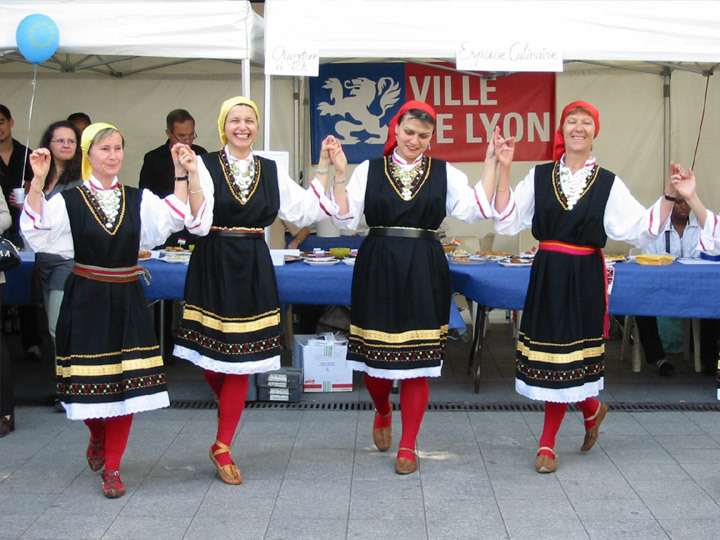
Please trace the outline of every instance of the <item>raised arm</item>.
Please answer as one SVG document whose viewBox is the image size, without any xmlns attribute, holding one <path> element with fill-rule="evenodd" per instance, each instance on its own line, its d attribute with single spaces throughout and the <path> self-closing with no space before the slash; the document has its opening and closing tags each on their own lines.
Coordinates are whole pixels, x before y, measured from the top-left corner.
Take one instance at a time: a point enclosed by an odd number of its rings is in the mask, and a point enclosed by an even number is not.
<svg viewBox="0 0 720 540">
<path fill-rule="evenodd" d="M 349 207 L 345 188 L 345 184 L 347 180 L 346 176 L 347 158 L 343 151 L 341 143 L 332 136 L 328 136 L 323 143 L 323 145 L 327 144 L 329 156 L 335 168 L 335 172 L 333 188 L 333 197 L 339 208 L 339 214 L 344 215 L 348 213 Z"/>
<path fill-rule="evenodd" d="M 500 135 L 499 128 L 496 128 L 493 138 L 494 146 L 494 150 L 500 165 L 499 178 L 496 190 L 495 205 L 495 209 L 499 212 L 503 212 L 509 203 L 510 175 L 511 165 L 514 157 L 515 143 L 514 137 L 504 138 Z"/>
<path fill-rule="evenodd" d="M 38 214 L 42 214 L 42 204 L 43 192 L 45 185 L 45 180 L 48 174 L 52 157 L 50 151 L 45 148 L 38 148 L 30 154 L 29 159 L 33 172 L 33 177 L 30 185 L 30 189 L 26 199 L 26 204 L 34 211 Z"/>
</svg>

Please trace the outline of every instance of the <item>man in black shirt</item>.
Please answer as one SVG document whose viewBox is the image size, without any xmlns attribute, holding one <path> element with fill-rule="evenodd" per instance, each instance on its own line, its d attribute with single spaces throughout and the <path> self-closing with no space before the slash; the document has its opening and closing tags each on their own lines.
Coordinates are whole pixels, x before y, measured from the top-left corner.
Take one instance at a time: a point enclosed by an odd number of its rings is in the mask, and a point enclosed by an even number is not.
<svg viewBox="0 0 720 540">
<path fill-rule="evenodd" d="M 14 121 L 8 108 L 0 103 L 0 184 L 11 214 L 12 220 L 11 228 L 2 234 L 19 247 L 23 247 L 23 241 L 19 231 L 19 218 L 22 205 L 13 206 L 10 202 L 10 197 L 13 189 L 24 187 L 24 183 L 32 179 L 33 174 L 30 164 L 26 157 L 26 147 L 12 137 L 12 129 Z M 21 337 L 21 345 L 28 358 L 35 360 L 40 360 L 42 353 L 40 349 L 41 340 L 38 322 L 38 308 L 34 305 L 28 306 L 18 306 L 18 314 Z"/>
<path fill-rule="evenodd" d="M 8 108 L 0 103 L 0 184 L 12 218 L 12 226 L 3 235 L 21 248 L 23 246 L 18 227 L 20 208 L 10 204 L 10 195 L 14 188 L 24 187 L 24 181 L 31 181 L 33 173 L 26 155 L 26 147 L 12 137 L 12 129 L 14 121 Z M 25 161 L 25 169 L 23 178 L 23 165 Z"/>
<path fill-rule="evenodd" d="M 166 120 L 166 133 L 168 140 L 162 145 L 146 153 L 144 159 L 140 174 L 139 187 L 148 189 L 162 198 L 174 192 L 175 180 L 175 170 L 170 149 L 175 143 L 189 144 L 197 156 L 208 152 L 200 146 L 192 144 L 197 136 L 195 129 L 195 121 L 188 111 L 183 109 L 175 109 L 168 114 Z M 159 321 L 160 310 L 156 310 L 156 331 L 163 346 L 163 354 L 167 361 L 172 363 L 172 346 L 174 337 L 173 326 L 173 302 L 165 300 L 163 309 L 165 321 L 162 339 Z M 194 243 L 196 237 L 183 228 L 183 231 L 171 234 L 163 246 L 176 246 L 185 242 L 184 248 Z"/>
</svg>

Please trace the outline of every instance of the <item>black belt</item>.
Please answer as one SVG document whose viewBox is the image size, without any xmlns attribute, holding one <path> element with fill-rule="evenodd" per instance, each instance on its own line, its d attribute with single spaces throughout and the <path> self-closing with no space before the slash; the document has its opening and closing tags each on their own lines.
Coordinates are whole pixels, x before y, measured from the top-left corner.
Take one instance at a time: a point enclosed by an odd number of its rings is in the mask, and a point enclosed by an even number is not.
<svg viewBox="0 0 720 540">
<path fill-rule="evenodd" d="M 369 236 L 387 236 L 409 238 L 435 240 L 439 240 L 439 235 L 436 231 L 423 229 L 402 228 L 390 227 L 370 227 Z"/>
<path fill-rule="evenodd" d="M 264 231 L 256 232 L 257 231 L 234 230 L 230 229 L 226 230 L 222 229 L 212 229 L 209 231 L 209 235 L 214 236 L 226 237 L 241 238 L 264 238 Z"/>
</svg>

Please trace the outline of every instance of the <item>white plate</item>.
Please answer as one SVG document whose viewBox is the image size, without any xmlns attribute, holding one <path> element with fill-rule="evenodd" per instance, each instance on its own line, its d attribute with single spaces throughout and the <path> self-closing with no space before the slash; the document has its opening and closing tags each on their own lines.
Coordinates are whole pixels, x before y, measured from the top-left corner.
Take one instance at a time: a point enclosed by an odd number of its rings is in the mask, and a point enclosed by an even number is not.
<svg viewBox="0 0 720 540">
<path fill-rule="evenodd" d="M 323 261 L 336 259 L 334 255 L 328 254 L 330 255 L 316 256 L 308 256 L 302 255 L 300 256 L 302 260 L 319 261 Z"/>
<path fill-rule="evenodd" d="M 164 262 L 171 263 L 177 263 L 188 264 L 191 257 L 183 255 L 177 256 L 173 256 L 167 255 L 169 256 L 160 257 L 159 260 Z"/>
<path fill-rule="evenodd" d="M 498 262 L 501 266 L 508 267 L 530 267 L 532 266 L 532 262 L 522 263 L 515 263 L 502 261 L 498 261 Z"/>
<path fill-rule="evenodd" d="M 310 265 L 321 266 L 329 266 L 334 265 L 340 263 L 340 260 L 334 258 L 328 259 L 303 259 L 303 262 Z"/>
<path fill-rule="evenodd" d="M 449 259 L 452 264 L 465 265 L 480 265 L 489 262 L 489 260 L 483 257 L 476 255 L 470 255 L 470 256 L 459 258 L 451 257 Z"/>
<path fill-rule="evenodd" d="M 355 257 L 349 258 L 351 257 L 347 257 L 343 259 L 342 258 L 342 262 L 347 265 L 352 266 L 354 266 L 355 262 Z"/>
</svg>

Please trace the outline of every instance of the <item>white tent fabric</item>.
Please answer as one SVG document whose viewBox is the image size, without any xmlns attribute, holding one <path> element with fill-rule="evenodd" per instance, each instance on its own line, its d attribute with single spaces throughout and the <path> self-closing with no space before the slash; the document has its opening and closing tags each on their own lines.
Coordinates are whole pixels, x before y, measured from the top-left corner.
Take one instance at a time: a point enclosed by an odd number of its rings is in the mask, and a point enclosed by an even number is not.
<svg viewBox="0 0 720 540">
<path fill-rule="evenodd" d="M 15 35 L 18 24 L 25 16 L 36 13 L 47 15 L 57 24 L 60 35 L 59 53 L 68 53 L 102 55 L 124 55 L 181 58 L 248 59 L 260 63 L 263 57 L 263 19 L 252 10 L 248 1 L 94 1 L 72 0 L 33 2 L 18 0 L 4 0 L 0 5 L 0 51 L 17 50 Z"/>
<path fill-rule="evenodd" d="M 449 0 L 440 2 L 431 0 L 343 0 L 340 12 L 336 0 L 266 0 L 265 19 L 267 23 L 266 50 L 282 45 L 318 50 L 322 58 L 429 58 L 454 60 L 457 46 L 467 40 L 492 40 L 494 36 L 512 34 L 522 37 L 553 37 L 566 60 L 667 62 L 720 62 L 720 3 L 711 1 L 605 1 Z"/>
<path fill-rule="evenodd" d="M 650 205 L 662 191 L 665 180 L 665 170 L 670 159 L 690 166 L 698 132 L 706 79 L 720 61 L 720 1 L 611 1 L 445 0 L 344 0 L 341 5 L 332 0 L 266 0 L 264 18 L 266 22 L 265 55 L 279 47 L 318 52 L 322 61 L 404 60 L 409 61 L 455 60 L 456 49 L 464 40 L 493 44 L 495 39 L 511 37 L 542 42 L 541 38 L 551 37 L 563 56 L 566 71 L 557 75 L 557 109 L 576 99 L 587 99 L 599 108 L 604 128 L 593 149 L 603 165 L 618 173 L 643 204 Z M 720 194 L 713 186 L 717 172 L 716 149 L 720 144 L 719 124 L 720 92 L 711 82 L 707 112 L 696 166 L 700 194 L 714 211 L 720 210 Z M 468 225 L 450 222 L 451 233 L 482 235 L 492 229 L 490 224 Z M 480 177 L 480 163 L 461 164 L 472 182 Z M 519 181 L 534 163 L 514 164 L 513 182 Z"/>
</svg>

